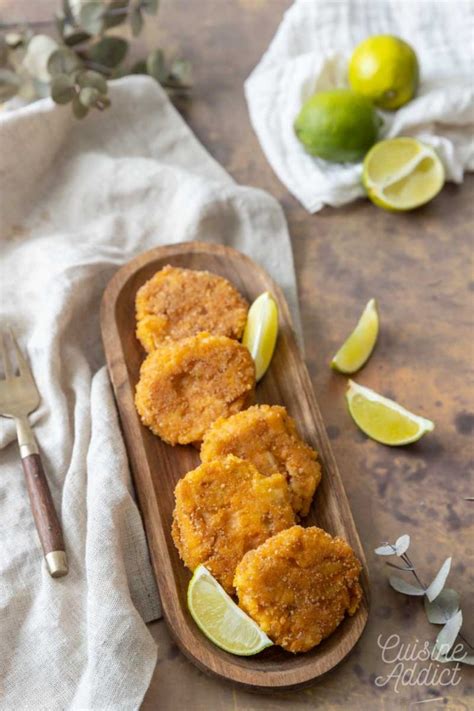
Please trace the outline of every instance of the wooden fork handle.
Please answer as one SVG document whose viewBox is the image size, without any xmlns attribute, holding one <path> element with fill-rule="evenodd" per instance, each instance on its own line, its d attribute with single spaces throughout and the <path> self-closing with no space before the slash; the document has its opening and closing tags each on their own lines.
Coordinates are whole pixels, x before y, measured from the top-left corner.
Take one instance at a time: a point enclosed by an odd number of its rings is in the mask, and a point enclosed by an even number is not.
<svg viewBox="0 0 474 711">
<path fill-rule="evenodd" d="M 67 574 L 68 570 L 64 541 L 60 523 L 55 509 L 54 504 L 39 454 L 30 454 L 22 458 L 23 467 L 32 511 L 36 526 L 50 574 L 54 577 L 61 577 Z"/>
</svg>

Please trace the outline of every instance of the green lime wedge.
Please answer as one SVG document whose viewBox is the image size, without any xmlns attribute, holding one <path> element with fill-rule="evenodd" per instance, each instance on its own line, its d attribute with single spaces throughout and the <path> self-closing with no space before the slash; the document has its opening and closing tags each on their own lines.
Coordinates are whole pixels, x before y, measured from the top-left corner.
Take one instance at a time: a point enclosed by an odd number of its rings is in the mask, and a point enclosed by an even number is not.
<svg viewBox="0 0 474 711">
<path fill-rule="evenodd" d="M 256 381 L 258 382 L 263 376 L 269 367 L 273 354 L 278 334 L 278 309 L 275 301 L 269 292 L 264 292 L 254 301 L 250 307 L 242 341 L 243 345 L 247 347 L 250 352 L 255 363 L 256 371 Z"/>
<path fill-rule="evenodd" d="M 189 611 L 198 626 L 208 639 L 221 648 L 235 655 L 244 656 L 253 655 L 274 644 L 249 616 L 235 604 L 231 598 L 204 566 L 200 565 L 196 569 L 188 587 L 187 600 Z"/>
<path fill-rule="evenodd" d="M 346 393 L 346 397 L 350 413 L 359 428 L 372 439 L 383 444 L 391 446 L 402 446 L 418 441 L 424 434 L 434 429 L 434 423 L 430 420 L 412 413 L 404 408 L 394 401 L 384 397 L 372 390 L 349 380 L 349 386 Z"/>
<path fill-rule="evenodd" d="M 375 299 L 371 299 L 367 304 L 356 327 L 335 355 L 331 362 L 331 367 L 340 372 L 348 374 L 353 373 L 360 369 L 369 358 L 375 345 L 377 339 L 379 328 L 379 320 L 376 303 Z"/>
</svg>

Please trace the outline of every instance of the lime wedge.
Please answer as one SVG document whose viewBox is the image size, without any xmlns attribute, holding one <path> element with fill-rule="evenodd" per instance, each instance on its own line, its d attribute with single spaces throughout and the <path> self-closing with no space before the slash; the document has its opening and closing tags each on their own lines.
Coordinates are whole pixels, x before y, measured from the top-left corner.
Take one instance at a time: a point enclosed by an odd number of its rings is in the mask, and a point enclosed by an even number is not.
<svg viewBox="0 0 474 711">
<path fill-rule="evenodd" d="M 413 138 L 402 137 L 381 141 L 373 146 L 364 159 L 362 181 L 372 202 L 385 209 L 395 211 L 411 210 L 428 202 L 440 191 L 444 183 L 444 168 L 434 149 Z"/>
<path fill-rule="evenodd" d="M 263 377 L 269 366 L 273 355 L 278 333 L 278 309 L 275 301 L 269 292 L 264 292 L 254 301 L 249 310 L 243 337 L 242 342 L 249 350 L 255 363 L 256 371 L 256 379 L 257 383 Z"/>
<path fill-rule="evenodd" d="M 188 587 L 187 600 L 189 610 L 194 620 L 206 637 L 219 647 L 230 653 L 241 656 L 247 656 L 256 654 L 273 644 L 267 636 L 249 616 L 235 604 L 231 598 L 204 566 L 200 565 L 196 569 Z"/>
<path fill-rule="evenodd" d="M 405 445 L 417 441 L 426 433 L 434 429 L 434 423 L 427 419 L 413 414 L 392 400 L 384 397 L 368 388 L 349 380 L 349 385 L 346 396 L 350 413 L 356 423 L 363 432 L 373 439 L 383 444 L 394 446 Z"/>
<path fill-rule="evenodd" d="M 375 299 L 371 299 L 367 304 L 356 327 L 335 355 L 331 362 L 331 367 L 343 373 L 349 374 L 355 372 L 361 368 L 370 356 L 375 345 L 377 339 L 379 328 L 379 320 L 376 303 Z"/>
</svg>

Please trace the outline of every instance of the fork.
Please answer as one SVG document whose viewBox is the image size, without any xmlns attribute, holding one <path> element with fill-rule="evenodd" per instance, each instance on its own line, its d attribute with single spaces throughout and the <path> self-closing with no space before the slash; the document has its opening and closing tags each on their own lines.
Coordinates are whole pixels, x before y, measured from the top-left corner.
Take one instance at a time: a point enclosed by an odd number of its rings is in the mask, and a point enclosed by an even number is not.
<svg viewBox="0 0 474 711">
<path fill-rule="evenodd" d="M 53 578 L 64 576 L 69 571 L 61 527 L 54 505 L 33 432 L 28 420 L 28 415 L 38 407 L 41 398 L 29 366 L 19 347 L 11 330 L 10 336 L 16 357 L 18 374 L 16 374 L 9 354 L 6 334 L 2 334 L 0 341 L 0 349 L 5 377 L 0 380 L 0 415 L 14 419 L 16 424 L 17 436 L 31 507 L 37 530 L 42 546 L 48 570 Z"/>
</svg>

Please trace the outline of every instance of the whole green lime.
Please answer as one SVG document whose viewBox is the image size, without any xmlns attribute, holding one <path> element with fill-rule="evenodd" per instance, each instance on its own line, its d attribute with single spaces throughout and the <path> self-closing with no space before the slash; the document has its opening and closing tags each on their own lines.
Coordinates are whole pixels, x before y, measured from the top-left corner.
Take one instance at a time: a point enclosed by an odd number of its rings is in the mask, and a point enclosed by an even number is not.
<svg viewBox="0 0 474 711">
<path fill-rule="evenodd" d="M 348 89 L 336 89 L 315 94 L 305 102 L 293 125 L 297 136 L 309 154 L 334 162 L 355 162 L 362 159 L 366 153 L 376 141 L 379 128 L 382 122 L 370 100 Z"/>
</svg>

